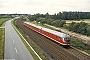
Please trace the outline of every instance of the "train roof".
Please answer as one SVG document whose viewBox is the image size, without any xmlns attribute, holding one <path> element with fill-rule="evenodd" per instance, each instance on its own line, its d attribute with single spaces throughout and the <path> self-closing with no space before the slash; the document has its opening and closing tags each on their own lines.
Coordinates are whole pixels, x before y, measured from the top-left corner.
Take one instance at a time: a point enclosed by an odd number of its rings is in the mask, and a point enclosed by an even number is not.
<svg viewBox="0 0 90 60">
<path fill-rule="evenodd" d="M 34 24 L 28 23 L 30 22 L 24 22 L 26 23 L 36 27 L 43 30 L 51 33 L 61 37 L 63 38 L 67 37 L 71 37 L 69 35 L 64 33 L 53 30 L 46 28 L 39 26 L 38 26 Z"/>
</svg>

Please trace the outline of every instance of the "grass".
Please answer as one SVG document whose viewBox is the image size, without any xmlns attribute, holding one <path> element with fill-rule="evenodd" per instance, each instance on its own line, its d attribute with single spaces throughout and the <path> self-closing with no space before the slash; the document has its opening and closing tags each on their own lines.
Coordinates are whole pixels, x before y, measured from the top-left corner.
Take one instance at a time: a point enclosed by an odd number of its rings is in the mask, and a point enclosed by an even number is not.
<svg viewBox="0 0 90 60">
<path fill-rule="evenodd" d="M 6 21 L 10 20 L 12 18 L 6 17 L 8 18 L 4 17 L 2 18 L 0 18 L 0 26 L 3 26 L 1 25 L 5 26 L 2 24 Z"/>
<path fill-rule="evenodd" d="M 4 42 L 5 32 L 5 28 L 0 28 L 0 59 L 4 59 Z M 10 19 L 12 18 L 6 17 L 8 18 L 4 17 L 2 18 L 1 16 L 0 18 L 0 26 L 4 26 L 6 21 Z"/>
<path fill-rule="evenodd" d="M 48 60 L 48 58 L 44 56 L 44 54 L 40 51 L 42 50 L 38 49 L 38 47 L 33 44 L 34 43 L 30 41 L 29 38 L 27 38 L 25 34 L 18 28 L 15 26 L 17 25 L 13 25 L 16 27 L 23 36 L 28 42 L 32 47 L 39 55 L 42 59 L 43 60 Z M 34 58 L 35 60 L 39 60 L 39 59 L 31 49 L 23 39 L 20 35 L 19 35 L 21 38 L 23 42 L 27 48 L 28 50 Z M 15 24 L 15 21 L 13 21 L 13 24 Z"/>
<path fill-rule="evenodd" d="M 90 54 L 90 46 L 84 43 L 73 38 L 71 38 L 71 46 L 75 47 L 76 48 L 86 52 Z"/>
<path fill-rule="evenodd" d="M 70 24 L 70 23 L 74 22 L 78 23 L 83 22 L 90 24 L 90 19 L 85 19 L 81 20 L 66 20 L 66 24 Z"/>
<path fill-rule="evenodd" d="M 0 59 L 3 59 L 4 57 L 4 31 L 5 29 L 4 28 L 0 28 Z"/>
</svg>

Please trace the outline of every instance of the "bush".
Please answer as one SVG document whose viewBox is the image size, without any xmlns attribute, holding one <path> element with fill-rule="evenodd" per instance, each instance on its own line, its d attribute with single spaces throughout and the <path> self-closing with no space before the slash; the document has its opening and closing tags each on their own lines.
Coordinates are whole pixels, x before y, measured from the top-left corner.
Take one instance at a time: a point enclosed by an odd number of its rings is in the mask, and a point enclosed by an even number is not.
<svg viewBox="0 0 90 60">
<path fill-rule="evenodd" d="M 71 31 L 82 34 L 86 35 L 90 35 L 90 31 L 89 33 L 90 30 L 89 25 L 84 22 L 78 23 L 74 23 L 73 21 L 70 25 L 69 27 L 68 25 L 68 29 Z"/>
</svg>

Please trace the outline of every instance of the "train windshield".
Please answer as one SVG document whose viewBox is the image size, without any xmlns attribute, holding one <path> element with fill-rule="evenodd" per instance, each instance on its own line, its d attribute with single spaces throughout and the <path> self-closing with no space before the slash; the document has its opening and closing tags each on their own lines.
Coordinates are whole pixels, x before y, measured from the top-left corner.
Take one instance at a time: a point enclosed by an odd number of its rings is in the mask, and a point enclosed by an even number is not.
<svg viewBox="0 0 90 60">
<path fill-rule="evenodd" d="M 66 37 L 63 39 L 67 42 L 70 42 L 70 38 Z"/>
</svg>

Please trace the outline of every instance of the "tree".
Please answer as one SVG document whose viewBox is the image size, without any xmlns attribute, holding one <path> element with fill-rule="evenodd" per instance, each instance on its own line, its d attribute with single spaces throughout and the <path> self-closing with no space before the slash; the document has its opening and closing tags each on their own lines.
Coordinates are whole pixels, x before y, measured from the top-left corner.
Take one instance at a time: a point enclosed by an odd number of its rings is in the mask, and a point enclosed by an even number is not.
<svg viewBox="0 0 90 60">
<path fill-rule="evenodd" d="M 45 15 L 47 20 L 48 19 L 50 18 L 50 17 L 48 13 L 48 11 Z"/>
<path fill-rule="evenodd" d="M 52 22 L 52 25 L 59 27 L 63 27 L 64 25 L 65 23 L 66 25 L 66 21 L 65 21 L 56 20 Z"/>
<path fill-rule="evenodd" d="M 72 22 L 70 26 L 68 28 L 69 30 L 74 32 L 86 35 L 88 35 L 88 33 L 89 29 L 87 28 L 88 26 L 89 25 L 84 22 L 78 23 L 76 23 Z"/>
</svg>

